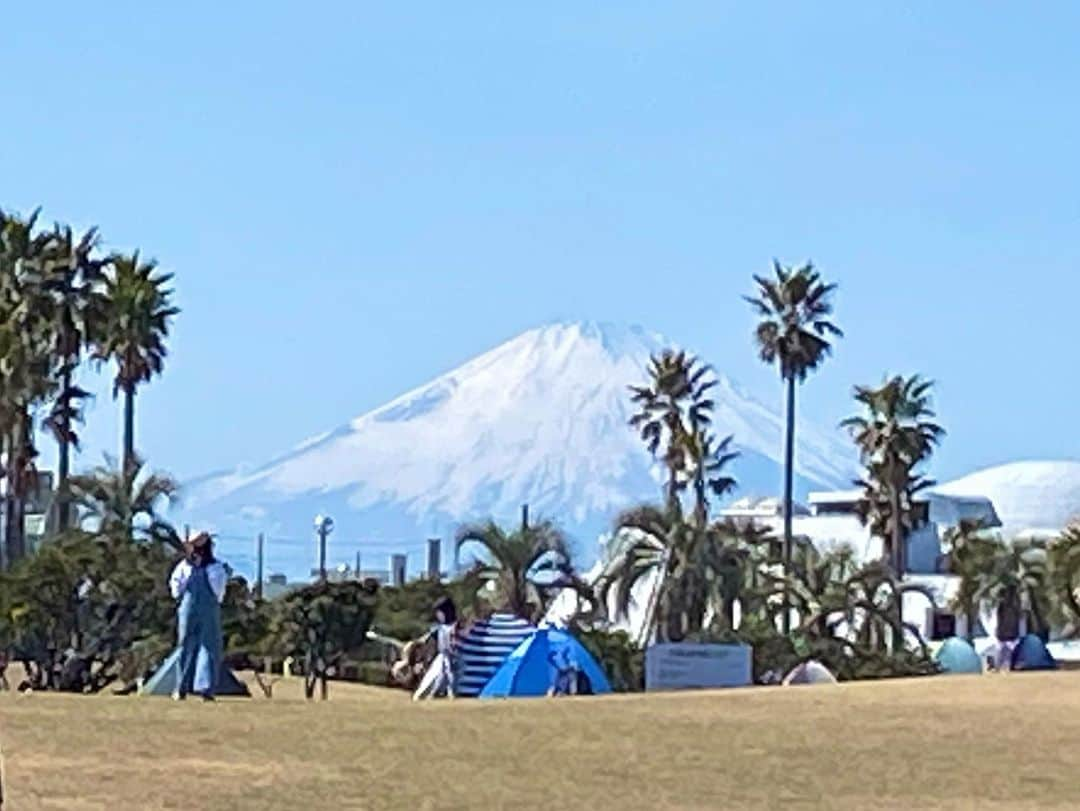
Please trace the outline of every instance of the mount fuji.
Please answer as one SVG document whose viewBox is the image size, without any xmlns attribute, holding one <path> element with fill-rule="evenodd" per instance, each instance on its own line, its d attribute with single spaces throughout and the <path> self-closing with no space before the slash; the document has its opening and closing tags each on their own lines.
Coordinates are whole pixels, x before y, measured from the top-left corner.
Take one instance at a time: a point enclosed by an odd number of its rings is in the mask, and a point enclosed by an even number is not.
<svg viewBox="0 0 1080 811">
<path fill-rule="evenodd" d="M 185 484 L 184 519 L 220 532 L 222 551 L 238 570 L 252 570 L 252 540 L 259 531 L 267 534 L 267 570 L 305 577 L 315 554 L 311 520 L 319 512 L 333 516 L 337 525 L 329 543 L 329 562 L 352 561 L 360 552 L 363 566 L 380 568 L 390 552 L 407 553 L 411 572 L 424 564 L 424 539 L 440 536 L 447 547 L 459 522 L 491 518 L 513 524 L 526 502 L 533 517 L 554 519 L 575 540 L 581 565 L 589 565 L 600 549 L 596 541 L 623 507 L 660 498 L 659 471 L 627 422 L 633 412 L 627 386 L 645 382 L 650 355 L 675 343 L 641 328 L 575 321 L 532 329 L 423 386 L 336 429 L 298 444 L 292 451 L 258 468 L 211 474 Z M 771 495 L 781 490 L 783 418 L 779 410 L 762 404 L 721 373 L 716 375 L 714 424 L 718 437 L 732 435 L 741 455 L 732 466 L 740 494 Z M 848 485 L 857 470 L 853 451 L 837 433 L 800 422 L 797 432 L 796 492 Z"/>
</svg>

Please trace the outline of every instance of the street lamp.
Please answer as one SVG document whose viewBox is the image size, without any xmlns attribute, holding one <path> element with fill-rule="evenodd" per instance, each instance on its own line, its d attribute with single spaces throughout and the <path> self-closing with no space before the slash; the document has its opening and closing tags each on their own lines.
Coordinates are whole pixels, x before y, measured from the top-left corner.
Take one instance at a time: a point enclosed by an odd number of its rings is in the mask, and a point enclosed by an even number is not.
<svg viewBox="0 0 1080 811">
<path fill-rule="evenodd" d="M 319 543 L 319 575 L 321 581 L 326 581 L 327 576 L 326 567 L 326 540 L 328 535 L 332 532 L 334 525 L 333 519 L 328 516 L 324 516 L 320 514 L 315 517 L 314 524 L 315 529 L 318 535 Z"/>
</svg>

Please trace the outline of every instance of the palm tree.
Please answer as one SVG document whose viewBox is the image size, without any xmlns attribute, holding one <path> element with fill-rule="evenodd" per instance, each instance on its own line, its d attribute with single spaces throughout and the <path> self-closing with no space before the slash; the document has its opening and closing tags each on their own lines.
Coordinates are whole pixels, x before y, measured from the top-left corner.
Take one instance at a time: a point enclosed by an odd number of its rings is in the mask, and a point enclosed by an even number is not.
<svg viewBox="0 0 1080 811">
<path fill-rule="evenodd" d="M 695 425 L 692 430 L 684 439 L 682 443 L 691 473 L 691 479 L 694 495 L 694 513 L 695 521 L 698 526 L 706 526 L 708 518 L 709 497 L 721 499 L 736 488 L 737 483 L 734 478 L 726 474 L 725 469 L 738 458 L 739 454 L 732 449 L 733 436 L 729 436 L 717 443 L 709 433 L 701 426 Z"/>
<path fill-rule="evenodd" d="M 839 625 L 846 621 L 853 627 L 854 619 L 849 598 L 850 594 L 849 581 L 858 569 L 853 551 L 847 545 L 822 553 L 808 541 L 794 548 L 788 575 L 764 570 L 764 593 L 769 600 L 789 594 L 789 601 L 799 618 L 799 631 L 821 638 L 833 637 Z"/>
<path fill-rule="evenodd" d="M 930 404 L 931 382 L 914 375 L 908 378 L 896 375 L 877 388 L 857 386 L 854 397 L 864 408 L 864 414 L 846 419 L 840 424 L 851 432 L 866 470 L 866 476 L 856 483 L 863 488 L 862 515 L 874 535 L 882 539 L 897 576 L 903 576 L 905 565 L 905 539 L 917 522 L 915 495 L 934 483 L 918 475 L 916 468 L 928 458 L 944 434 L 944 429 L 929 420 L 935 416 Z"/>
<path fill-rule="evenodd" d="M 882 539 L 886 557 L 896 578 L 902 578 L 905 568 L 906 539 L 919 520 L 915 496 L 934 483 L 918 474 L 916 468 L 928 458 L 944 434 L 944 429 L 929 420 L 934 417 L 929 394 L 932 383 L 915 375 L 908 378 L 896 375 L 877 388 L 861 386 L 855 388 L 855 399 L 864 406 L 865 414 L 846 419 L 841 424 L 851 432 L 866 470 L 864 478 L 856 482 L 863 489 L 863 498 L 859 506 L 860 516 L 874 536 Z M 897 651 L 902 644 L 902 604 L 897 600 L 894 646 Z"/>
<path fill-rule="evenodd" d="M 1048 545 L 1048 556 L 1050 583 L 1054 593 L 1057 612 L 1061 621 L 1074 634 L 1080 631 L 1080 564 L 1080 523 L 1073 522 Z"/>
<path fill-rule="evenodd" d="M 96 289 L 102 278 L 103 262 L 92 255 L 98 244 L 98 232 L 92 228 L 76 240 L 70 228 L 57 225 L 54 229 L 52 241 L 52 257 L 44 273 L 43 286 L 48 308 L 47 318 L 53 334 L 52 354 L 58 380 L 58 387 L 52 407 L 43 424 L 56 440 L 58 445 L 57 486 L 57 513 L 58 529 L 61 533 L 70 526 L 70 506 L 66 499 L 71 450 L 79 448 L 79 438 L 75 426 L 82 422 L 82 404 L 90 395 L 73 381 L 84 352 L 93 340 L 100 317 L 100 295 Z"/>
<path fill-rule="evenodd" d="M 817 369 L 833 349 L 829 339 L 842 337 L 843 333 L 829 318 L 832 313 L 831 297 L 837 285 L 825 283 L 810 262 L 796 269 L 785 268 L 774 259 L 774 279 L 754 275 L 758 296 L 746 298 L 760 317 L 755 334 L 761 360 L 769 364 L 776 363 L 787 388 L 785 440 L 784 511 L 783 558 L 785 567 L 790 565 L 792 545 L 792 511 L 794 464 L 795 400 L 796 383 L 801 384 L 811 372 Z M 790 617 L 785 609 L 783 623 L 785 635 L 790 629 Z"/>
<path fill-rule="evenodd" d="M 1019 538 L 1009 543 L 998 539 L 994 542 L 988 560 L 979 577 L 978 599 L 997 607 L 997 637 L 1012 638 L 1018 633 L 1019 619 L 1026 613 L 1031 621 L 1028 631 L 1045 636 L 1048 632 L 1048 578 L 1046 545 L 1038 540 Z"/>
<path fill-rule="evenodd" d="M 167 286 L 173 274 L 159 274 L 155 260 L 143 261 L 137 251 L 129 256 L 117 254 L 110 257 L 103 287 L 104 309 L 100 334 L 96 338 L 94 356 L 101 361 L 115 361 L 117 366 L 113 391 L 114 397 L 124 392 L 124 408 L 123 466 L 128 466 L 135 461 L 134 419 L 134 401 L 137 387 L 162 371 L 167 350 L 165 344 L 171 319 L 180 312 L 171 304 L 172 290 Z"/>
<path fill-rule="evenodd" d="M 960 577 L 959 587 L 952 606 L 966 618 L 966 639 L 973 640 L 978 620 L 983 574 L 990 568 L 1000 546 L 1000 541 L 990 533 L 981 520 L 963 519 L 958 524 L 946 531 L 944 538 L 947 549 L 947 566 L 950 573 Z"/>
<path fill-rule="evenodd" d="M 51 394 L 53 384 L 50 372 L 48 346 L 50 334 L 44 315 L 42 278 L 50 247 L 49 235 L 35 231 L 38 214 L 36 210 L 27 220 L 0 212 L 0 428 L 5 459 L 4 475 L 6 479 L 4 527 L 8 565 L 26 554 L 23 516 L 26 496 L 37 484 L 35 465 L 37 450 L 34 444 L 33 413 Z"/>
<path fill-rule="evenodd" d="M 686 441 L 691 432 L 688 421 L 703 428 L 707 425 L 707 416 L 713 405 L 707 398 L 707 391 L 715 385 L 715 380 L 706 379 L 711 369 L 682 351 L 668 349 L 651 358 L 648 370 L 650 382 L 643 386 L 631 386 L 632 400 L 640 409 L 631 418 L 630 425 L 638 430 L 650 453 L 655 458 L 659 455 L 668 471 L 665 494 L 666 508 L 674 514 L 681 514 L 680 492 L 686 487 L 689 464 L 686 451 Z"/>
<path fill-rule="evenodd" d="M 583 586 L 571 566 L 568 540 L 552 522 L 544 521 L 508 532 L 492 521 L 481 524 L 469 524 L 460 528 L 456 537 L 457 551 L 470 544 L 478 545 L 482 554 L 477 570 L 482 577 L 494 583 L 501 608 L 531 621 L 546 608 L 548 595 L 558 590 Z"/>
<path fill-rule="evenodd" d="M 703 630 L 709 615 L 722 617 L 729 628 L 733 625 L 733 610 L 745 583 L 745 568 L 751 556 L 745 533 L 732 522 L 718 522 L 704 527 L 652 506 L 640 506 L 624 512 L 617 521 L 616 536 L 621 543 L 601 573 L 596 586 L 600 601 L 606 606 L 613 602 L 616 618 L 626 619 L 635 602 L 633 595 L 639 584 L 651 579 L 654 584 L 642 623 L 642 643 L 655 635 L 664 640 L 675 641 Z"/>
<path fill-rule="evenodd" d="M 130 464 L 119 468 L 108 458 L 106 465 L 97 467 L 88 475 L 72 476 L 68 482 L 70 502 L 80 510 L 80 526 L 87 526 L 100 535 L 130 538 L 147 543 L 162 543 L 179 550 L 183 547 L 182 540 L 173 526 L 161 517 L 160 508 L 176 500 L 180 488 L 175 480 L 166 474 L 145 471 L 142 461 L 135 456 Z"/>
</svg>

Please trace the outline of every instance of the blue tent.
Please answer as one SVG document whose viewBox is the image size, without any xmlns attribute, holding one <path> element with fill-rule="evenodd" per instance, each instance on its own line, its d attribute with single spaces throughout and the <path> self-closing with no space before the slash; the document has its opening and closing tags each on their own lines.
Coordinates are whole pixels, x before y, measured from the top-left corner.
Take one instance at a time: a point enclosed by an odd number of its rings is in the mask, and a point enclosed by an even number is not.
<svg viewBox="0 0 1080 811">
<path fill-rule="evenodd" d="M 152 677 L 145 683 L 140 691 L 141 695 L 170 695 L 176 690 L 178 681 L 180 649 L 178 648 L 162 663 Z M 222 663 L 217 676 L 215 694 L 222 696 L 250 696 L 250 692 L 245 684 L 238 679 L 228 666 Z M 204 654 L 200 653 L 197 661 L 194 688 L 197 692 L 204 690 L 209 683 L 208 663 Z"/>
<path fill-rule="evenodd" d="M 934 658 L 945 673 L 952 674 L 980 674 L 982 670 L 982 663 L 978 654 L 970 643 L 963 639 L 955 636 L 945 640 L 936 653 Z"/>
<path fill-rule="evenodd" d="M 504 697 L 545 696 L 564 676 L 575 670 L 587 679 L 592 694 L 611 693 L 611 687 L 603 671 L 586 649 L 568 632 L 550 628 L 540 628 L 522 641 L 490 679 L 480 693 L 480 698 Z"/>
<path fill-rule="evenodd" d="M 1044 642 L 1037 636 L 1033 634 L 1028 634 L 1021 639 L 1014 648 L 1012 656 L 1011 669 L 1019 671 L 1028 670 L 1048 670 L 1057 669 L 1058 665 L 1056 661 L 1049 652 Z"/>
</svg>

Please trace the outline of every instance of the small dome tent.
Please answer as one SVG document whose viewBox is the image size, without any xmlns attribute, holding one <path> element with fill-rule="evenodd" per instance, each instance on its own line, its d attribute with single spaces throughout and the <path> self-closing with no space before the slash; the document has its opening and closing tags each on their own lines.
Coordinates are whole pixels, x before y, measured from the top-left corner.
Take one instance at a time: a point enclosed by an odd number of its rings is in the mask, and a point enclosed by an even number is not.
<svg viewBox="0 0 1080 811">
<path fill-rule="evenodd" d="M 170 696 L 178 687 L 179 661 L 181 652 L 178 648 L 162 663 L 150 679 L 145 683 L 140 691 L 141 695 L 151 695 Z M 218 696 L 250 696 L 250 692 L 246 685 L 240 681 L 228 666 L 223 662 L 219 668 L 214 692 Z M 200 651 L 197 662 L 194 688 L 197 692 L 203 690 L 209 681 L 208 666 L 205 655 Z"/>
<path fill-rule="evenodd" d="M 782 682 L 783 686 L 792 686 L 822 684 L 836 684 L 837 680 L 827 667 L 815 660 L 809 660 L 794 667 L 784 678 Z"/>
<path fill-rule="evenodd" d="M 1058 668 L 1058 664 L 1048 650 L 1044 642 L 1037 636 L 1033 634 L 1028 634 L 1017 643 L 1012 653 L 1011 669 L 1019 671 L 1030 670 L 1052 670 Z"/>
<path fill-rule="evenodd" d="M 953 636 L 945 640 L 938 649 L 934 657 L 944 673 L 951 674 L 982 674 L 982 662 L 979 655 L 971 644 L 962 638 Z"/>
<path fill-rule="evenodd" d="M 498 669 L 480 693 L 480 698 L 539 696 L 547 695 L 553 688 L 560 692 L 568 691 L 570 679 L 574 678 L 576 691 L 592 694 L 610 693 L 611 688 L 606 675 L 588 651 L 570 633 L 546 627 L 538 629 L 521 643 Z"/>
</svg>

